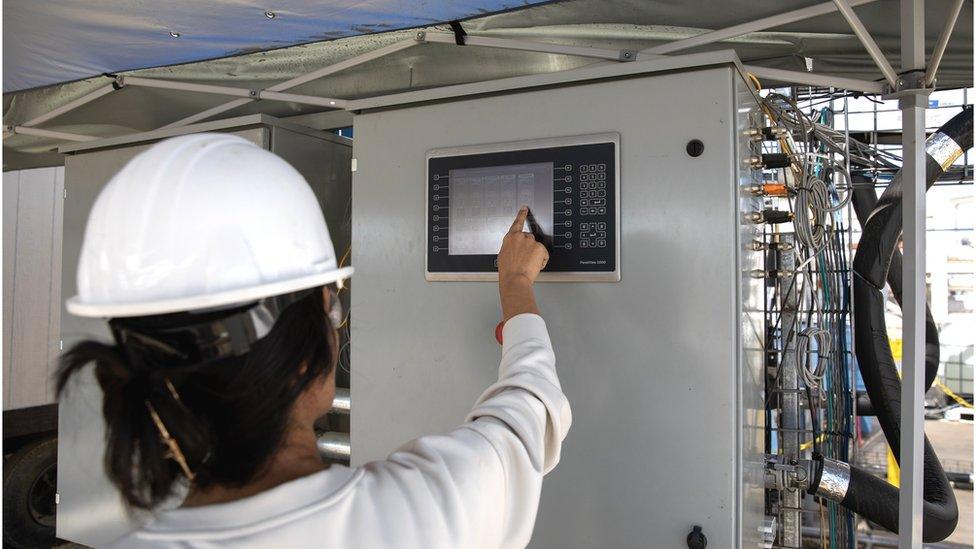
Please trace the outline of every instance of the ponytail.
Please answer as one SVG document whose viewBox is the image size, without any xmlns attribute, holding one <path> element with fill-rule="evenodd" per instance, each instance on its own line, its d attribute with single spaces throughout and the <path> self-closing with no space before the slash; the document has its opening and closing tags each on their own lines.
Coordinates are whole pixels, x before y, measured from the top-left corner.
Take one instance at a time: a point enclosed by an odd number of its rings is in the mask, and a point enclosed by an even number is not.
<svg viewBox="0 0 976 549">
<path fill-rule="evenodd" d="M 62 393 L 71 377 L 90 363 L 94 363 L 94 373 L 103 393 L 102 410 L 106 425 L 106 447 L 104 465 L 109 477 L 131 507 L 153 508 L 170 497 L 173 484 L 182 477 L 192 477 L 194 466 L 203 462 L 211 442 L 208 430 L 181 401 L 177 387 L 180 380 L 164 376 L 178 377 L 179 369 L 171 371 L 135 365 L 120 347 L 86 340 L 78 344 L 62 357 L 57 377 L 57 391 Z M 152 416 L 153 412 L 158 416 L 159 426 Z"/>
<path fill-rule="evenodd" d="M 284 308 L 268 334 L 255 342 L 245 354 L 206 361 L 192 345 L 170 341 L 164 345 L 144 344 L 111 345 L 90 341 L 81 342 L 63 355 L 57 375 L 57 393 L 63 393 L 70 378 L 91 363 L 103 394 L 102 410 L 106 427 L 106 447 L 104 462 L 106 473 L 130 507 L 152 509 L 172 497 L 174 483 L 185 479 L 201 490 L 216 485 L 239 488 L 263 473 L 284 439 L 293 404 L 311 383 L 319 382 L 332 369 L 334 353 L 331 324 L 324 310 L 321 291 L 315 291 Z M 117 341 L 124 341 L 144 328 L 185 321 L 185 312 L 168 318 L 163 316 L 110 320 Z"/>
</svg>

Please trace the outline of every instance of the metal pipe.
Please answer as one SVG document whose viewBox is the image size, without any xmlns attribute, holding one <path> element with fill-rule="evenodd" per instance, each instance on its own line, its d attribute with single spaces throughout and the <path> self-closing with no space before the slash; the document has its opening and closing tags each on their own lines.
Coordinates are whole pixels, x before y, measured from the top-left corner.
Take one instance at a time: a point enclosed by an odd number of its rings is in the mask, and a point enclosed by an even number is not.
<svg viewBox="0 0 976 549">
<path fill-rule="evenodd" d="M 7 127 L 7 133 L 30 135 L 70 141 L 84 142 L 96 140 L 100 138 L 98 137 L 76 134 L 64 132 L 48 130 L 38 128 L 18 126 Z"/>
<path fill-rule="evenodd" d="M 350 437 L 348 433 L 334 432 L 325 432 L 318 437 L 317 442 L 317 446 L 320 457 L 324 460 L 339 461 L 348 461 L 351 456 L 351 452 Z"/>
<path fill-rule="evenodd" d="M 896 88 L 898 78 L 895 71 L 850 5 L 846 0 L 833 0 L 838 9 L 881 71 L 892 88 Z"/>
<path fill-rule="evenodd" d="M 964 0 L 954 0 L 947 23 L 942 32 L 934 49 L 924 76 L 924 86 L 930 86 L 934 84 L 936 75 L 938 69 L 947 46 L 948 42 L 963 6 Z"/>
<path fill-rule="evenodd" d="M 486 37 L 467 35 L 465 39 L 465 45 L 546 53 L 569 55 L 617 61 L 631 61 L 637 58 L 637 53 L 627 50 L 618 50 L 580 46 L 563 45 L 504 38 Z M 435 43 L 456 44 L 456 39 L 452 33 L 428 32 L 425 36 L 425 41 Z"/>
<path fill-rule="evenodd" d="M 345 388 L 336 388 L 336 390 L 331 409 L 331 413 L 348 414 L 351 412 L 351 401 L 350 390 Z"/>
<path fill-rule="evenodd" d="M 656 46 L 640 51 L 639 55 L 650 54 L 667 54 L 682 50 L 713 43 L 803 20 L 831 13 L 837 10 L 837 6 L 831 1 L 736 25 L 722 29 L 706 32 L 696 36 Z M 851 0 L 850 5 L 857 6 L 873 2 L 877 0 Z"/>
<path fill-rule="evenodd" d="M 924 332 L 926 303 L 925 270 L 926 155 L 925 150 L 925 111 L 928 96 L 920 89 L 911 94 L 900 99 L 899 106 L 902 112 L 903 178 L 903 278 L 905 285 L 903 296 L 903 331 L 904 347 L 902 365 L 901 410 L 900 431 L 902 435 L 899 451 L 900 455 L 901 478 L 899 496 L 899 545 L 904 549 L 922 549 L 923 492 L 924 382 L 925 336 Z M 901 54 L 903 71 L 924 70 L 924 0 L 901 0 Z"/>
<path fill-rule="evenodd" d="M 885 89 L 883 83 L 809 72 L 803 72 L 771 68 L 753 65 L 744 65 L 743 68 L 748 72 L 753 74 L 758 78 L 807 85 L 832 87 L 877 94 L 884 93 Z"/>
<path fill-rule="evenodd" d="M 21 127 L 30 127 L 35 126 L 82 106 L 111 92 L 115 91 L 115 87 L 111 85 L 107 85 L 80 97 L 61 106 L 46 113 L 20 124 Z"/>
</svg>

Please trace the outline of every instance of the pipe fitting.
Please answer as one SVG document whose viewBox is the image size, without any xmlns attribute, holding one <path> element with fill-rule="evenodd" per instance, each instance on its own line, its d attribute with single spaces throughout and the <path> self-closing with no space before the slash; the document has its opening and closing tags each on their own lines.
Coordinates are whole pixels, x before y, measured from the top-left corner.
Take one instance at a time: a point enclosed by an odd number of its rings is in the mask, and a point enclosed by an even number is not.
<svg viewBox="0 0 976 549">
<path fill-rule="evenodd" d="M 819 474 L 815 488 L 815 495 L 838 503 L 843 501 L 847 494 L 851 478 L 851 466 L 847 463 L 827 458 L 823 458 L 819 465 Z"/>
</svg>

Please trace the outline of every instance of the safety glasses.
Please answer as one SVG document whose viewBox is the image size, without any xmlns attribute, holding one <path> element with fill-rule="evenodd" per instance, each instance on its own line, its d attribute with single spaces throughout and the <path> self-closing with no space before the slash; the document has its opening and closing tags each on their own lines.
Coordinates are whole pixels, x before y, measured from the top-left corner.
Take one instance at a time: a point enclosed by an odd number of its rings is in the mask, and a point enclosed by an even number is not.
<svg viewBox="0 0 976 549">
<path fill-rule="evenodd" d="M 202 313 L 179 313 L 154 317 L 114 319 L 109 324 L 118 342 L 130 353 L 149 351 L 155 354 L 169 355 L 173 363 L 196 364 L 246 354 L 255 342 L 267 335 L 287 307 L 317 292 L 323 292 L 322 297 L 332 329 L 339 330 L 345 319 L 343 307 L 335 285 L 318 287 L 260 299 L 256 302 L 236 308 Z"/>
</svg>

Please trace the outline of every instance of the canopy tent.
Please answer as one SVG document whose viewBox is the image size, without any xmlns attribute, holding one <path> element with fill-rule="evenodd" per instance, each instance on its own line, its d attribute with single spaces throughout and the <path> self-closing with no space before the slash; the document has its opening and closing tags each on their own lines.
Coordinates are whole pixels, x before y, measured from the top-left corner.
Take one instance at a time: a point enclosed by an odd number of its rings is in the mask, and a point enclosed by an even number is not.
<svg viewBox="0 0 976 549">
<path fill-rule="evenodd" d="M 221 0 L 203 7 L 185 0 L 159 3 L 112 0 L 92 6 L 71 0 L 37 3 L 16 0 L 4 4 L 4 89 L 60 83 L 4 94 L 4 122 L 8 127 L 21 125 L 100 89 L 106 94 L 35 126 L 39 128 L 87 136 L 105 137 L 156 129 L 229 101 L 224 95 L 129 85 L 113 91 L 104 72 L 151 79 L 262 90 L 286 80 L 389 46 L 389 53 L 288 89 L 289 93 L 346 100 L 430 87 L 575 68 L 603 60 L 563 53 L 455 45 L 453 40 L 399 48 L 391 45 L 412 39 L 417 31 L 452 32 L 447 24 L 429 24 L 489 12 L 462 22 L 469 37 L 505 39 L 633 52 L 638 57 L 731 48 L 749 65 L 881 82 L 884 76 L 832 2 L 729 0 L 576 0 L 532 3 L 509 0 L 466 0 L 458 3 L 416 0 L 307 3 L 288 0 L 269 7 L 249 1 Z M 939 70 L 938 87 L 972 86 L 972 3 L 964 2 Z M 848 0 L 891 65 L 899 66 L 898 2 L 894 0 Z M 35 164 L 64 139 L 7 133 L 4 140 L 5 169 Z M 305 115 L 333 110 L 330 106 L 264 99 L 259 101 L 239 100 L 237 107 L 213 115 L 218 118 L 261 112 L 279 116 Z M 952 12 L 957 0 L 925 1 L 926 51 L 932 51 Z M 678 41 L 769 17 L 769 23 L 719 41 L 670 51 Z M 776 17 L 821 6 L 815 17 Z M 343 125 L 341 117 L 318 126 Z M 307 43 L 300 42 L 338 36 L 346 37 Z"/>
<path fill-rule="evenodd" d="M 515 0 L 467 0 L 444 2 L 417 0 L 362 0 L 354 2 L 335 0 L 312 2 L 301 0 L 278 0 L 268 3 L 251 0 L 209 0 L 205 4 L 192 0 L 168 0 L 164 2 L 149 2 L 142 0 L 116 0 L 97 2 L 70 0 L 43 2 L 12 0 L 4 3 L 3 14 L 6 25 L 4 37 L 4 93 L 39 87 L 87 78 L 98 74 L 193 62 L 279 48 L 292 45 L 427 25 L 520 7 L 539 2 Z"/>
</svg>

